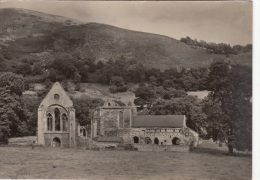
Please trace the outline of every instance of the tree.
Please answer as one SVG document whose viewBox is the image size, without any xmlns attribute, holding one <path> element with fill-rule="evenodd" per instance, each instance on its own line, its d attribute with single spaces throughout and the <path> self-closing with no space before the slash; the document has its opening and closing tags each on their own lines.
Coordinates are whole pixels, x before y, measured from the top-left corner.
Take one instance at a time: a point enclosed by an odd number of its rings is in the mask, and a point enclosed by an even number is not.
<svg viewBox="0 0 260 180">
<path fill-rule="evenodd" d="M 109 91 L 113 93 L 120 92 L 125 92 L 127 90 L 127 86 L 126 86 L 122 77 L 118 76 L 114 76 L 112 77 L 111 78 L 111 83 L 112 87 L 108 89 L 111 90 Z"/>
<path fill-rule="evenodd" d="M 73 79 L 75 84 L 77 84 L 81 82 L 81 76 L 77 71 L 75 72 L 74 73 L 74 78 Z"/>
<path fill-rule="evenodd" d="M 170 88 L 164 92 L 163 98 L 165 99 L 169 99 L 174 98 L 183 97 L 187 96 L 187 93 L 183 90 L 177 90 L 173 88 Z"/>
<path fill-rule="evenodd" d="M 239 65 L 235 65 L 231 66 L 227 63 L 223 62 L 219 62 L 217 63 L 213 63 L 210 68 L 211 70 L 209 77 L 212 83 L 211 84 L 212 91 L 209 95 L 205 102 L 204 111 L 208 116 L 205 123 L 209 125 L 207 127 L 209 135 L 213 137 L 213 140 L 218 140 L 221 142 L 226 142 L 228 146 L 230 155 L 234 154 L 233 153 L 233 149 L 235 148 L 239 150 L 251 150 L 252 146 L 252 105 L 250 99 L 252 96 L 252 72 L 251 68 Z"/>
<path fill-rule="evenodd" d="M 0 72 L 2 72 L 6 71 L 6 66 L 4 57 L 1 55 L 0 56 Z"/>
<path fill-rule="evenodd" d="M 184 96 L 186 97 L 177 98 L 173 98 L 169 100 L 162 99 L 160 98 L 156 100 L 153 102 L 151 107 L 149 110 L 149 114 L 162 115 L 185 115 L 187 118 L 187 126 L 198 132 L 201 137 L 205 136 L 204 131 L 204 124 L 206 116 L 202 111 L 202 105 L 200 101 L 196 97 L 192 96 Z"/>
<path fill-rule="evenodd" d="M 55 82 L 57 79 L 57 72 L 52 68 L 50 68 L 48 74 L 48 79 L 49 79 L 53 82 Z"/>
<path fill-rule="evenodd" d="M 148 86 L 140 86 L 140 88 L 139 86 L 135 92 L 135 95 L 137 98 L 134 103 L 138 105 L 141 105 L 142 106 L 146 104 L 150 105 L 153 101 L 154 100 L 156 99 L 156 95 L 155 91 L 152 87 Z"/>
<path fill-rule="evenodd" d="M 27 110 L 28 114 L 27 122 L 26 127 L 28 133 L 26 134 L 31 135 L 36 135 L 37 126 L 38 114 L 38 108 L 41 102 L 39 98 L 34 96 L 27 95 L 27 96 L 22 97 L 22 101 L 24 102 L 25 109 Z"/>
<path fill-rule="evenodd" d="M 220 90 L 221 87 L 223 87 L 223 83 L 225 83 L 226 78 L 229 72 L 229 67 L 230 69 L 228 62 L 227 64 L 224 60 L 218 59 L 211 64 L 210 68 L 210 71 L 208 79 L 208 90 L 216 92 Z"/>
<path fill-rule="evenodd" d="M 10 91 L 10 94 L 18 94 L 16 95 L 21 96 L 24 89 L 24 80 L 22 76 L 11 72 L 6 72 L 4 73 L 0 73 L 0 87 L 5 88 Z"/>
<path fill-rule="evenodd" d="M 43 73 L 43 68 L 41 64 L 42 63 L 37 62 L 39 63 L 35 63 L 33 66 L 32 71 L 32 75 L 42 75 Z"/>
<path fill-rule="evenodd" d="M 26 134 L 28 132 L 26 127 L 27 121 L 28 116 L 21 98 L 22 93 L 24 85 L 23 84 L 23 78 L 20 76 L 13 73 L 4 73 L 0 75 L 0 130 L 0 134 L 2 134 L 5 138 L 14 136 L 18 136 Z"/>
<path fill-rule="evenodd" d="M 98 69 L 102 69 L 104 67 L 104 63 L 102 61 L 98 61 L 96 67 Z"/>
<path fill-rule="evenodd" d="M 103 100 L 99 98 L 90 98 L 85 96 L 81 96 L 81 98 L 78 98 L 72 99 L 76 114 L 76 118 L 80 125 L 83 126 L 84 126 L 91 123 L 91 111 L 98 107 L 103 105 Z"/>
<path fill-rule="evenodd" d="M 32 69 L 29 63 L 20 63 L 16 68 L 16 69 L 15 73 L 20 74 L 24 76 L 29 75 L 32 73 Z"/>
</svg>

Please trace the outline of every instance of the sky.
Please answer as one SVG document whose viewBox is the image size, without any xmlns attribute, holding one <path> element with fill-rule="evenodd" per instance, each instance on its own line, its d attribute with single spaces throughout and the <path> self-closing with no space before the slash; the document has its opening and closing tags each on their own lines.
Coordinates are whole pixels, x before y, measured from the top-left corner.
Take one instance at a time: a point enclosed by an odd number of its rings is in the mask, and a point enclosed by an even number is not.
<svg viewBox="0 0 260 180">
<path fill-rule="evenodd" d="M 23 8 L 51 14 L 63 16 L 79 20 L 83 22 L 94 22 L 107 24 L 127 29 L 158 34 L 165 35 L 177 39 L 184 37 L 189 36 L 198 40 L 204 40 L 208 42 L 225 43 L 232 45 L 238 44 L 243 45 L 252 43 L 252 2 L 219 2 L 199 1 L 195 2 L 157 1 L 150 2 L 146 1 L 102 1 L 61 1 L 63 2 L 51 1 L 46 2 L 40 1 L 13 1 L 4 2 L 5 1 L 0 2 L 0 8 Z"/>
</svg>

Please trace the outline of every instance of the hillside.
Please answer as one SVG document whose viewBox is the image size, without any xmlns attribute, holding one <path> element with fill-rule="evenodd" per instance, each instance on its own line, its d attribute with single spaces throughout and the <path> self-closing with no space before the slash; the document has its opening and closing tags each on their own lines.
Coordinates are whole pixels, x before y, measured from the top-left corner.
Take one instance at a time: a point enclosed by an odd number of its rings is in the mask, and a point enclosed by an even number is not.
<svg viewBox="0 0 260 180">
<path fill-rule="evenodd" d="M 128 86 L 128 91 L 120 93 L 117 93 L 113 94 L 109 92 L 109 86 L 99 84 L 87 83 L 81 83 L 81 91 L 75 91 L 75 84 L 69 81 L 68 85 L 68 89 L 67 94 L 72 98 L 78 99 L 84 96 L 87 97 L 96 98 L 100 98 L 105 101 L 120 101 L 126 105 L 130 102 L 134 105 L 135 94 L 132 92 L 139 86 L 129 83 Z M 40 90 L 45 90 L 45 86 L 43 84 L 37 83 L 38 84 L 33 84 L 33 86 L 31 89 L 24 92 L 23 93 L 24 96 L 33 96 L 37 97 L 37 92 L 42 91 Z"/>
<path fill-rule="evenodd" d="M 204 49 L 200 48 L 194 49 L 178 40 L 164 36 L 128 30 L 115 27 L 108 25 L 93 23 L 88 23 L 84 24 L 72 19 L 21 9 L 0 9 L 0 52 L 5 58 L 5 62 L 9 68 L 19 61 L 25 58 L 37 61 L 52 60 L 57 55 L 65 52 L 70 54 L 78 51 L 85 59 L 91 57 L 98 61 L 106 61 L 110 59 L 116 59 L 122 56 L 128 60 L 135 60 L 149 67 L 154 67 L 162 69 L 173 67 L 179 68 L 182 67 L 188 68 L 193 67 L 202 67 L 207 66 L 216 58 L 222 58 L 229 59 L 231 63 L 240 64 L 251 66 L 252 60 L 252 53 L 226 56 L 206 53 Z"/>
</svg>

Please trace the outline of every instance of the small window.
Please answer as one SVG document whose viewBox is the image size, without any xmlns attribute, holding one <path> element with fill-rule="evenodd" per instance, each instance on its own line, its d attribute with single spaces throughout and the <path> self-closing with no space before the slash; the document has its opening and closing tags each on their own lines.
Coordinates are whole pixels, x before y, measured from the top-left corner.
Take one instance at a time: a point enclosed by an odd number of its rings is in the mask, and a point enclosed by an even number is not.
<svg viewBox="0 0 260 180">
<path fill-rule="evenodd" d="M 119 112 L 119 128 L 123 128 L 124 126 L 123 112 Z"/>
<path fill-rule="evenodd" d="M 59 100 L 60 98 L 61 97 L 57 94 L 54 94 L 54 98 L 55 100 Z"/>
</svg>

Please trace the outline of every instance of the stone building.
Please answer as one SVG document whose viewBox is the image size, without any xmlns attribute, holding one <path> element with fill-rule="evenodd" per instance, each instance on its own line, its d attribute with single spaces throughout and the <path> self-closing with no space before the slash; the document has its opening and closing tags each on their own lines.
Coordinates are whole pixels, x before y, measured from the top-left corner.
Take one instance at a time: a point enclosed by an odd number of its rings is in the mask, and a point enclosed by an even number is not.
<svg viewBox="0 0 260 180">
<path fill-rule="evenodd" d="M 77 135 L 76 127 L 75 110 L 73 107 L 73 103 L 62 87 L 60 83 L 56 82 L 41 103 L 38 109 L 38 129 L 37 136 L 39 145 L 51 146 L 72 147 L 76 147 L 76 133 Z"/>
<path fill-rule="evenodd" d="M 132 117 L 135 113 L 134 108 L 131 106 L 120 106 L 116 104 L 118 103 L 112 102 L 105 102 L 103 107 L 96 108 L 94 112 L 94 114 L 91 125 L 91 138 L 97 137 L 100 136 L 106 136 L 113 137 L 111 136 L 117 137 L 120 130 L 129 129 L 131 128 L 132 118 Z"/>
<path fill-rule="evenodd" d="M 55 83 L 40 105 L 38 111 L 38 144 L 48 146 L 74 147 L 81 146 L 86 146 L 86 144 L 99 145 L 97 146 L 116 144 L 122 139 L 124 144 L 132 144 L 139 149 L 143 148 L 145 145 L 148 149 L 155 148 L 162 147 L 169 151 L 175 151 L 174 147 L 188 147 L 191 145 L 196 146 L 198 142 L 198 134 L 186 126 L 186 119 L 185 115 L 138 115 L 135 107 L 130 103 L 126 106 L 120 106 L 114 102 L 105 102 L 103 107 L 95 108 L 91 122 L 90 129 L 78 125 L 75 118 L 75 110 L 73 107 L 73 103 L 60 84 L 61 83 Z"/>
<path fill-rule="evenodd" d="M 198 134 L 186 126 L 186 119 L 185 115 L 137 115 L 135 108 L 132 106 L 118 106 L 114 103 L 107 103 L 102 107 L 100 107 L 95 110 L 91 128 L 91 138 L 93 139 L 97 137 L 122 137 L 125 144 L 134 144 L 137 146 L 141 144 L 148 145 L 173 146 L 187 146 L 192 145 L 196 146 L 198 142 Z"/>
</svg>

